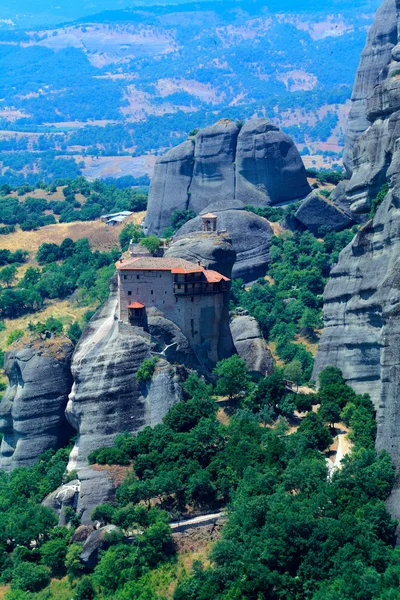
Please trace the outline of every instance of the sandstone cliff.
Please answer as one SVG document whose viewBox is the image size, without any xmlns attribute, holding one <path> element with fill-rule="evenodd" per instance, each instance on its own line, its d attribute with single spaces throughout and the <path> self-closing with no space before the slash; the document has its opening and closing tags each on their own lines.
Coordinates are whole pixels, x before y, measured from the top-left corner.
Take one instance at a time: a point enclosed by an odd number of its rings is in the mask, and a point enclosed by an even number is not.
<svg viewBox="0 0 400 600">
<path fill-rule="evenodd" d="M 70 366 L 73 347 L 67 339 L 36 341 L 14 349 L 6 353 L 4 368 L 10 382 L 0 404 L 0 430 L 4 437 L 0 449 L 0 469 L 11 470 L 20 466 L 27 466 L 33 464 L 41 453 L 51 448 L 59 448 L 65 444 L 72 432 L 65 418 L 64 413 L 72 383 L 72 376 Z"/>
<path fill-rule="evenodd" d="M 212 126 L 206 128 L 176 148 L 172 149 L 157 161 L 150 189 L 145 228 L 149 234 L 161 234 L 170 224 L 171 213 L 177 209 L 183 210 L 191 209 L 198 214 L 212 203 L 219 202 L 226 207 L 235 200 L 258 206 L 278 204 L 305 197 L 310 191 L 303 162 L 292 140 L 266 119 L 255 119 L 248 122 L 240 129 L 233 121 L 222 120 Z"/>
</svg>

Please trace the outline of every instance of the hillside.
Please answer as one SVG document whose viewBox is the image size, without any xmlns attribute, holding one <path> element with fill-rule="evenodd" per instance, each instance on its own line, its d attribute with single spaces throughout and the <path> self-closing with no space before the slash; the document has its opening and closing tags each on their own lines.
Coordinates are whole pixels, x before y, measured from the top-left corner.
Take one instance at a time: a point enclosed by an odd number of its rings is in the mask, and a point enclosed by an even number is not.
<svg viewBox="0 0 400 600">
<path fill-rule="evenodd" d="M 0 158 L 3 169 L 0 180 L 16 184 L 41 178 L 74 177 L 82 172 L 88 178 L 152 174 L 153 155 L 183 140 L 192 129 L 210 124 L 219 116 L 241 120 L 255 115 L 268 117 L 294 137 L 306 159 L 307 166 L 321 166 L 339 162 L 344 142 L 343 134 L 349 107 L 348 103 L 360 53 L 378 1 L 370 0 L 358 3 L 358 9 L 333 0 L 320 7 L 314 2 L 302 3 L 301 9 L 290 2 L 278 3 L 255 2 L 249 6 L 240 2 L 204 3 L 134 9 L 106 10 L 89 17 L 70 4 L 70 13 L 81 16 L 80 20 L 27 29 L 6 21 L 0 31 Z M 91 10 L 110 8 L 108 1 L 91 4 Z"/>
</svg>

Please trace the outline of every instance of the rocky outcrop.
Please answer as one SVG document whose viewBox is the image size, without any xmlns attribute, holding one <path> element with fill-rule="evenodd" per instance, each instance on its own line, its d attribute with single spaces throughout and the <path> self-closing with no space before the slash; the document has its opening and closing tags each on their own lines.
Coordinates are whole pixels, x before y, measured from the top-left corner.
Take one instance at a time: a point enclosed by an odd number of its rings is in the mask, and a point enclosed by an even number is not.
<svg viewBox="0 0 400 600">
<path fill-rule="evenodd" d="M 0 451 L 0 469 L 11 470 L 17 467 L 32 465 L 42 453 L 52 448 L 59 448 L 65 444 L 72 432 L 65 418 L 64 413 L 72 383 L 70 364 L 73 350 L 72 344 L 65 337 L 46 340 L 38 340 L 12 350 L 6 353 L 4 367 L 9 380 L 9 384 L 0 404 L 0 430 L 3 435 Z"/>
<path fill-rule="evenodd" d="M 59 518 L 59 526 L 65 526 L 67 523 L 65 512 L 66 507 L 70 507 L 76 509 L 77 506 L 80 488 L 80 481 L 76 479 L 64 484 L 51 493 L 43 500 L 42 504 L 56 513 Z"/>
<path fill-rule="evenodd" d="M 400 66 L 400 55 L 398 42 L 399 0 L 386 0 L 378 10 L 373 26 L 369 33 L 367 43 L 362 55 L 352 96 L 352 106 L 349 118 L 345 152 L 345 163 L 348 174 L 352 175 L 347 187 L 347 197 L 355 214 L 368 214 L 372 200 L 386 181 L 386 174 L 393 154 L 395 141 L 400 134 L 398 122 L 400 115 L 400 79 L 393 75 Z"/>
<path fill-rule="evenodd" d="M 349 383 L 358 393 L 369 393 L 376 407 L 378 423 L 377 448 L 386 450 L 390 453 L 399 472 L 400 468 L 400 378 L 398 366 L 400 362 L 400 162 L 400 146 L 398 141 L 388 174 L 390 179 L 390 191 L 373 219 L 362 228 L 351 244 L 342 251 L 339 261 L 332 271 L 324 296 L 325 329 L 322 335 L 316 360 L 314 378 L 326 366 L 338 366 Z M 392 513 L 396 518 L 400 517 L 400 480 L 396 485 L 389 503 Z"/>
<path fill-rule="evenodd" d="M 116 316 L 117 296 L 115 281 L 113 280 L 109 299 L 90 321 L 75 351 L 72 362 L 73 383 L 66 411 L 67 419 L 78 432 L 76 444 L 71 453 L 68 470 L 77 469 L 80 486 L 77 512 L 84 524 L 89 522 L 92 509 L 97 505 L 111 500 L 116 488 L 110 473 L 87 466 L 87 458 L 90 452 L 101 447 L 112 445 L 116 435 L 124 431 L 136 433 L 144 427 L 158 424 L 171 406 L 183 398 L 175 368 L 165 360 L 160 359 L 153 377 L 150 382 L 139 382 L 136 378 L 137 371 L 145 359 L 150 359 L 158 350 L 150 336 L 142 330 L 118 323 Z"/>
<path fill-rule="evenodd" d="M 273 232 L 267 220 L 243 209 L 243 203 L 237 202 L 230 208 L 222 209 L 220 203 L 207 206 L 202 213 L 213 212 L 217 217 L 217 225 L 218 229 L 225 231 L 236 253 L 236 261 L 233 267 L 232 278 L 242 278 L 245 282 L 253 281 L 265 275 L 270 260 L 269 253 Z M 175 236 L 175 242 L 171 249 L 179 248 L 182 239 L 189 234 L 200 233 L 202 228 L 202 219 L 199 215 L 182 226 Z"/>
<path fill-rule="evenodd" d="M 170 407 L 181 398 L 180 386 L 170 364 L 165 361 L 161 361 L 151 382 L 145 385 L 136 380 L 136 373 L 145 359 L 151 358 L 154 349 L 150 336 L 142 330 L 118 323 L 116 317 L 117 295 L 114 285 L 108 300 L 91 320 L 80 341 L 73 356 L 72 369 L 74 380 L 67 407 L 66 414 L 70 423 L 79 432 L 76 445 L 72 453 L 70 468 L 85 465 L 88 454 L 93 450 L 106 445 L 111 445 L 116 434 L 126 430 L 135 433 L 145 426 L 157 424 Z M 155 393 L 160 381 L 163 388 L 163 394 Z"/>
<path fill-rule="evenodd" d="M 311 191 L 305 175 L 303 164 L 296 147 L 290 137 L 282 132 L 266 118 L 258 118 L 246 122 L 241 129 L 239 135 L 236 156 L 236 189 L 235 198 L 248 205 L 258 206 L 273 205 L 290 202 L 306 196 Z"/>
<path fill-rule="evenodd" d="M 228 235 L 219 235 L 215 233 L 206 233 L 199 231 L 185 235 L 184 227 L 176 237 L 176 243 L 172 244 L 166 251 L 164 255 L 167 258 L 181 258 L 196 263 L 200 261 L 202 265 L 209 269 L 214 270 L 230 278 L 236 259 L 236 252 Z"/>
<path fill-rule="evenodd" d="M 257 377 L 264 377 L 272 373 L 274 369 L 274 362 L 270 351 L 261 333 L 258 323 L 254 317 L 248 316 L 237 316 L 232 319 L 230 327 L 235 347 L 238 354 L 246 363 L 250 374 Z"/>
<path fill-rule="evenodd" d="M 93 570 L 98 563 L 100 550 L 106 550 L 109 545 L 107 537 L 111 534 L 120 532 L 121 530 L 117 527 L 113 525 L 108 525 L 92 532 L 86 540 L 84 544 L 80 558 L 88 570 Z"/>
<path fill-rule="evenodd" d="M 171 224 L 170 219 L 173 211 L 191 209 L 198 214 L 211 203 L 221 203 L 221 208 L 227 209 L 235 200 L 259 206 L 278 204 L 306 197 L 310 191 L 303 162 L 292 140 L 265 118 L 248 121 L 241 129 L 232 121 L 224 119 L 212 126 L 206 128 L 190 139 L 167 153 L 157 161 L 149 192 L 148 209 L 145 222 L 145 229 L 150 234 L 160 234 Z"/>
<path fill-rule="evenodd" d="M 305 227 L 314 234 L 317 235 L 321 227 L 327 227 L 334 231 L 340 231 L 354 224 L 352 216 L 342 207 L 324 198 L 315 191 L 313 191 L 300 206 L 295 215 L 296 219 Z"/>
</svg>

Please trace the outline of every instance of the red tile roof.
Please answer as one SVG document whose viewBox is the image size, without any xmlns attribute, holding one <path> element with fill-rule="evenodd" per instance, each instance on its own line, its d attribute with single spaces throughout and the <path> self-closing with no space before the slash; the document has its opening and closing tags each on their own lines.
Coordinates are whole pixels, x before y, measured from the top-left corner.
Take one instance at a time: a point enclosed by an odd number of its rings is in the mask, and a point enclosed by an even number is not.
<svg viewBox="0 0 400 600">
<path fill-rule="evenodd" d="M 141 309 L 145 308 L 145 305 L 139 302 L 133 302 L 127 307 L 130 309 Z"/>
<path fill-rule="evenodd" d="M 204 273 L 205 277 L 209 283 L 217 283 L 221 281 L 228 281 L 230 279 L 215 271 L 209 270 L 204 267 L 180 258 L 167 258 L 145 257 L 138 257 L 136 258 L 120 261 L 116 265 L 117 269 L 121 271 L 169 271 L 173 274 L 183 274 Z"/>
<path fill-rule="evenodd" d="M 204 215 L 201 215 L 202 219 L 207 219 L 205 218 L 212 219 L 217 218 L 217 215 L 210 213 L 208 213 Z"/>
</svg>

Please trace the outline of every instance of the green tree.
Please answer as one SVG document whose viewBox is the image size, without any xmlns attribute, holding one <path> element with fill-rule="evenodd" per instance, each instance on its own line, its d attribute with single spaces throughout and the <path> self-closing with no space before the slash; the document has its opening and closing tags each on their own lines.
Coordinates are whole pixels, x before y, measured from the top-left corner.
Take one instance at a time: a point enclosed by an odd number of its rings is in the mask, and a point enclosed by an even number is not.
<svg viewBox="0 0 400 600">
<path fill-rule="evenodd" d="M 29 592 L 37 592 L 47 586 L 50 580 L 49 570 L 46 567 L 27 562 L 22 562 L 14 568 L 13 573 L 12 587 Z"/>
<path fill-rule="evenodd" d="M 218 362 L 213 372 L 218 376 L 218 380 L 215 390 L 217 395 L 224 396 L 228 396 L 230 400 L 241 393 L 248 391 L 250 387 L 250 378 L 246 363 L 237 354 L 231 357 Z"/>
<path fill-rule="evenodd" d="M 284 374 L 287 379 L 294 382 L 298 388 L 298 387 L 301 382 L 303 375 L 302 363 L 298 360 L 292 360 L 284 369 Z"/>
<path fill-rule="evenodd" d="M 156 254 L 160 247 L 161 241 L 157 236 L 151 236 L 141 239 L 140 241 L 140 245 L 144 246 L 152 255 Z"/>
<path fill-rule="evenodd" d="M 57 538 L 48 541 L 42 545 L 40 549 L 41 561 L 44 565 L 50 569 L 53 575 L 59 575 L 65 573 L 65 560 L 67 552 L 67 540 L 62 538 Z"/>
<path fill-rule="evenodd" d="M 82 330 L 78 322 L 74 321 L 69 327 L 67 331 L 67 334 L 69 338 L 74 345 L 75 346 L 78 342 L 82 334 Z"/>
<path fill-rule="evenodd" d="M 14 265 L 9 265 L 0 270 L 0 281 L 8 286 L 10 286 L 15 280 L 17 273 L 17 267 Z"/>
<path fill-rule="evenodd" d="M 93 600 L 96 595 L 95 589 L 91 580 L 89 577 L 84 577 L 77 586 L 74 596 L 74 600 Z"/>
<path fill-rule="evenodd" d="M 77 543 L 73 543 L 68 547 L 65 563 L 68 575 L 68 579 L 71 581 L 75 579 L 80 577 L 84 571 L 85 567 L 80 558 L 80 554 L 82 553 L 82 544 Z"/>
<path fill-rule="evenodd" d="M 6 345 L 9 346 L 13 344 L 15 342 L 19 340 L 25 335 L 25 331 L 21 329 L 19 329 L 11 331 L 7 338 Z"/>
<path fill-rule="evenodd" d="M 148 359 L 144 360 L 142 364 L 139 368 L 136 374 L 136 377 L 138 380 L 143 382 L 151 380 L 154 374 L 158 360 L 155 356 L 153 359 Z"/>
</svg>

